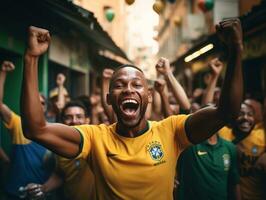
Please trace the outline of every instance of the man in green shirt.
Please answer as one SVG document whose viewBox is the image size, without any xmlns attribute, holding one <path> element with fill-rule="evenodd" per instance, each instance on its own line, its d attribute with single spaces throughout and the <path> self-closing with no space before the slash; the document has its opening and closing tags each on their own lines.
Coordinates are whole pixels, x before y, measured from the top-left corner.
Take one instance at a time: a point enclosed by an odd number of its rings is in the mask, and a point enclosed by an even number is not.
<svg viewBox="0 0 266 200">
<path fill-rule="evenodd" d="M 207 140 L 199 144 L 186 149 L 181 155 L 178 162 L 178 179 L 179 183 L 176 196 L 178 200 L 193 200 L 195 199 L 214 200 L 240 199 L 239 180 L 239 176 L 237 168 L 237 158 L 235 146 L 231 143 L 223 139 L 216 135 L 215 135 Z"/>
</svg>

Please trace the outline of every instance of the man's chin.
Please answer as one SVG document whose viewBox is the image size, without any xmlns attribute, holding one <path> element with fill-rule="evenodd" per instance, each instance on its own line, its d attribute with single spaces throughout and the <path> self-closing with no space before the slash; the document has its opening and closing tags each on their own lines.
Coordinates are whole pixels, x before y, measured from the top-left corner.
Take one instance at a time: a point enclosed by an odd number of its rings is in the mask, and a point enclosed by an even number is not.
<svg viewBox="0 0 266 200">
<path fill-rule="evenodd" d="M 140 123 L 141 120 L 139 119 L 129 120 L 125 120 L 123 119 L 119 122 L 121 122 L 121 124 L 127 128 L 133 128 L 137 127 Z"/>
</svg>

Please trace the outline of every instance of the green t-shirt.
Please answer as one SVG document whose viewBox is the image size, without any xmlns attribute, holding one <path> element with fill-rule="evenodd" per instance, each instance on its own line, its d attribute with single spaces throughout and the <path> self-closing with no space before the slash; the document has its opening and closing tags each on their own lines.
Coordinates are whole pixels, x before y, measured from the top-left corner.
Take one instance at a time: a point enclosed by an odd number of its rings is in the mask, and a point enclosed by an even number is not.
<svg viewBox="0 0 266 200">
<path fill-rule="evenodd" d="M 178 186 L 177 193 L 178 200 L 227 200 L 227 194 L 232 192 L 228 189 L 232 189 L 235 185 L 239 183 L 239 176 L 237 168 L 237 158 L 235 146 L 232 143 L 218 137 L 217 143 L 215 145 L 211 145 L 206 141 L 202 143 L 191 147 L 185 150 L 180 156 L 178 163 L 178 170 L 177 174 L 180 185 Z"/>
</svg>

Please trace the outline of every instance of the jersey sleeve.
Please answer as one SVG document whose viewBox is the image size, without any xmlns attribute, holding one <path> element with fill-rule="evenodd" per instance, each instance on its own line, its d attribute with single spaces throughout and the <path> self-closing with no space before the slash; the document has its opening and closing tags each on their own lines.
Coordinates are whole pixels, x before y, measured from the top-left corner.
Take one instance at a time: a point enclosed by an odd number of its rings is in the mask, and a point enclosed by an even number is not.
<svg viewBox="0 0 266 200">
<path fill-rule="evenodd" d="M 12 136 L 12 143 L 15 144 L 27 144 L 29 141 L 24 136 L 22 131 L 21 120 L 20 116 L 19 116 L 13 112 L 11 114 L 11 118 L 9 123 L 4 123 L 5 127 L 8 129 Z"/>
<path fill-rule="evenodd" d="M 224 139 L 231 142 L 234 138 L 232 133 L 232 129 L 231 129 L 226 126 L 225 126 L 219 130 L 218 133 L 219 136 Z"/>
<path fill-rule="evenodd" d="M 186 120 L 188 119 L 189 115 L 179 115 L 175 116 L 172 116 L 172 123 L 173 129 L 175 133 L 175 137 L 176 143 L 180 148 L 180 149 L 184 149 L 191 145 L 191 143 L 188 138 L 186 133 L 185 126 Z"/>
<path fill-rule="evenodd" d="M 80 151 L 80 155 L 79 153 L 78 158 L 88 159 L 87 158 L 91 150 L 92 144 L 92 139 L 94 130 L 93 125 L 83 125 L 79 126 L 75 126 L 73 127 L 77 129 L 81 136 Z"/>
</svg>

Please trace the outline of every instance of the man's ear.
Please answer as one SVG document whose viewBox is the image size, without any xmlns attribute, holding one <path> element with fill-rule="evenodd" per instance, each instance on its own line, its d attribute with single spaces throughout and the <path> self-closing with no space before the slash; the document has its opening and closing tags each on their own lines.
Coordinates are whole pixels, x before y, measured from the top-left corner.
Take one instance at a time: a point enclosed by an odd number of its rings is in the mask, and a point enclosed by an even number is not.
<svg viewBox="0 0 266 200">
<path fill-rule="evenodd" d="M 111 102 L 109 92 L 107 95 L 106 93 L 106 98 L 108 106 L 109 105 L 111 105 Z"/>
</svg>

